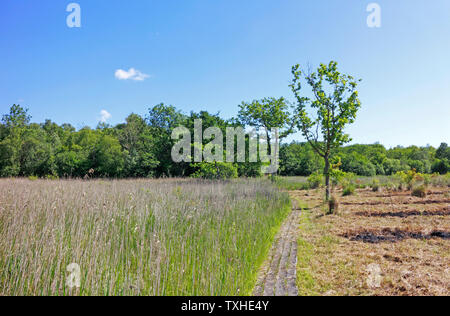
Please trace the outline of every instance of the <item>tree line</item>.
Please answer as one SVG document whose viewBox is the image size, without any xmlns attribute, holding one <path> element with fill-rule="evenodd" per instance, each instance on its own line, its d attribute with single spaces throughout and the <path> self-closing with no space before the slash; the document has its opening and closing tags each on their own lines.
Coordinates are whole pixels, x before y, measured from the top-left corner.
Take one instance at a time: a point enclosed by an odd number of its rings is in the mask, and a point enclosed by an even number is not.
<svg viewBox="0 0 450 316">
<path fill-rule="evenodd" d="M 227 127 L 245 126 L 241 119 L 224 120 L 217 114 L 211 114 L 206 111 L 196 113 L 184 114 L 173 106 L 159 104 L 149 109 L 148 114 L 144 117 L 132 113 L 126 118 L 124 123 L 113 126 L 101 122 L 95 129 L 87 127 L 77 130 L 69 124 L 58 125 L 50 120 L 40 124 L 30 122 L 28 111 L 19 105 L 12 105 L 9 114 L 3 115 L 0 127 L 0 177 L 25 177 L 29 176 L 44 177 L 110 177 L 125 178 L 148 177 L 164 177 L 215 176 L 216 169 L 205 163 L 174 163 L 171 158 L 171 149 L 174 143 L 171 137 L 172 130 L 178 126 L 185 126 L 193 130 L 195 119 L 202 119 L 204 128 L 216 126 L 225 131 Z M 450 169 L 450 149 L 444 142 L 439 148 L 427 147 L 396 147 L 388 150 L 382 144 L 362 145 L 351 145 L 337 149 L 333 155 L 340 158 L 342 170 L 364 176 L 388 175 L 414 168 L 420 173 L 447 173 Z M 324 170 L 324 162 L 308 143 L 293 142 L 289 144 L 282 144 L 280 148 L 280 174 L 288 176 L 308 176 L 313 173 Z M 261 163 L 221 163 L 220 168 L 232 176 L 255 177 L 260 176 Z"/>
<path fill-rule="evenodd" d="M 450 172 L 450 149 L 446 143 L 442 143 L 437 149 L 431 146 L 422 147 L 414 146 L 405 147 L 399 146 L 389 149 L 380 144 L 372 144 L 366 145 L 358 144 L 346 146 L 338 149 L 334 155 L 340 159 L 340 170 L 362 176 L 388 175 L 392 175 L 402 171 L 406 172 L 414 168 L 418 172 L 427 174 L 436 173 L 445 174 Z M 316 155 L 314 151 L 309 144 L 294 142 L 282 145 L 280 149 L 280 164 L 281 162 L 280 174 L 287 176 L 308 176 L 315 172 L 321 172 L 324 168 L 324 164 L 323 159 Z"/>
</svg>

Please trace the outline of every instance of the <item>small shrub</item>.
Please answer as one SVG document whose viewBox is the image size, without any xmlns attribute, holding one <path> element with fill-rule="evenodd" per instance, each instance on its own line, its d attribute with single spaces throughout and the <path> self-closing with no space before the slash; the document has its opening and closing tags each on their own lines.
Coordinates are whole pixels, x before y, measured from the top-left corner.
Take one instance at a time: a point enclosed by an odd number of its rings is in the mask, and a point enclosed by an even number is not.
<svg viewBox="0 0 450 316">
<path fill-rule="evenodd" d="M 380 183 L 378 179 L 374 179 L 372 182 L 371 186 L 370 186 L 373 192 L 376 192 L 380 191 Z"/>
<path fill-rule="evenodd" d="M 424 173 L 423 178 L 424 185 L 428 187 L 430 184 L 431 186 L 433 175 L 429 174 L 425 174 Z"/>
<path fill-rule="evenodd" d="M 444 186 L 448 185 L 446 183 L 445 175 L 443 176 L 438 173 L 433 173 L 431 176 L 431 181 L 430 179 L 431 185 L 436 186 Z"/>
<path fill-rule="evenodd" d="M 365 189 L 366 187 L 366 185 L 364 184 L 361 184 L 357 185 L 357 188 L 361 189 Z"/>
<path fill-rule="evenodd" d="M 401 172 L 397 172 L 396 177 L 400 179 L 400 184 L 405 184 L 408 190 L 412 190 L 413 187 L 417 180 L 418 181 L 423 181 L 425 177 L 421 174 L 416 172 L 416 169 L 412 169 L 407 172 L 406 173 L 402 171 Z"/>
<path fill-rule="evenodd" d="M 333 186 L 337 186 L 339 184 L 347 177 L 347 173 L 341 170 L 337 169 L 331 169 L 330 172 L 330 176 L 331 182 Z"/>
<path fill-rule="evenodd" d="M 412 194 L 412 196 L 423 198 L 425 198 L 427 196 L 426 187 L 424 184 L 413 189 Z"/>
<path fill-rule="evenodd" d="M 348 172 L 344 172 L 339 170 L 333 170 L 332 173 L 332 177 L 336 178 L 335 179 L 334 182 L 341 185 L 342 188 L 344 188 L 350 185 L 351 185 L 359 187 L 359 183 L 357 182 L 360 180 L 355 180 L 356 175 L 352 173 Z M 356 181 L 356 185 L 355 184 Z"/>
<path fill-rule="evenodd" d="M 352 184 L 350 184 L 346 186 L 343 191 L 343 196 L 349 196 L 354 194 L 355 192 L 355 186 Z"/>
<path fill-rule="evenodd" d="M 389 182 L 384 185 L 384 186 L 387 190 L 391 191 L 395 191 L 397 188 L 395 184 L 391 182 Z"/>
<path fill-rule="evenodd" d="M 356 175 L 354 173 L 348 172 L 350 173 L 345 173 L 345 177 L 344 178 L 341 182 L 342 186 L 344 187 L 349 185 L 350 184 L 355 185 L 355 182 L 357 183 L 360 180 L 357 180 L 355 181 Z M 364 185 L 361 181 L 359 184 L 364 186 Z"/>
<path fill-rule="evenodd" d="M 30 176 L 27 178 L 31 181 L 35 181 L 38 180 L 38 177 L 36 176 Z"/>
<path fill-rule="evenodd" d="M 310 189 L 316 189 L 320 187 L 322 185 L 323 181 L 323 175 L 318 172 L 316 172 L 312 174 L 310 175 L 312 176 L 308 177 L 307 181 Z"/>
</svg>

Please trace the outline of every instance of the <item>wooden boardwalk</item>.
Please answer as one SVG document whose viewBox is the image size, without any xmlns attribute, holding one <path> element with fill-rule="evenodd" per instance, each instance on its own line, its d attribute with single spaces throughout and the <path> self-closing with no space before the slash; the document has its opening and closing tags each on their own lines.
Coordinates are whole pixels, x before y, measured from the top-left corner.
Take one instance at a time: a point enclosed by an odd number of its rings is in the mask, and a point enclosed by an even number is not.
<svg viewBox="0 0 450 316">
<path fill-rule="evenodd" d="M 300 215 L 302 212 L 295 207 L 283 224 L 276 236 L 268 257 L 260 271 L 254 291 L 254 296 L 298 296 L 298 289 L 296 283 L 297 247 L 297 243 Z"/>
</svg>

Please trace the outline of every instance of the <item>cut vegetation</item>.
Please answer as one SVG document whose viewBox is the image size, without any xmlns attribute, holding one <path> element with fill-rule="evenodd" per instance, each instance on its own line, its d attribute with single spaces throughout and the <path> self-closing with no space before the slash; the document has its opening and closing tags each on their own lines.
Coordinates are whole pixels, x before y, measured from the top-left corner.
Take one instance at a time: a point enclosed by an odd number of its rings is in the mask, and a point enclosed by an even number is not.
<svg viewBox="0 0 450 316">
<path fill-rule="evenodd" d="M 323 203 L 323 192 L 317 190 L 291 191 L 291 196 L 306 203 L 302 213 L 299 240 L 297 281 L 300 295 L 450 295 L 450 201 L 448 197 L 450 190 L 448 186 L 428 188 L 426 197 L 412 196 L 411 191 L 387 191 L 382 194 L 375 192 L 370 188 L 356 190 L 355 195 L 340 197 L 340 208 L 337 214 L 324 216 L 326 209 Z"/>
</svg>

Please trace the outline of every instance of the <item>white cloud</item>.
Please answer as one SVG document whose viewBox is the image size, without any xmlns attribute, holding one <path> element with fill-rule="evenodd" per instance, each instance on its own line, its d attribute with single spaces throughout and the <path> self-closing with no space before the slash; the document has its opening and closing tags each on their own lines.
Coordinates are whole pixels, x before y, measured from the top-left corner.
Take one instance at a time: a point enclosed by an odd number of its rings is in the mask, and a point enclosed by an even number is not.
<svg viewBox="0 0 450 316">
<path fill-rule="evenodd" d="M 100 120 L 102 123 L 106 123 L 108 119 L 110 119 L 112 116 L 109 112 L 105 110 L 101 110 L 100 115 L 101 116 Z"/>
<path fill-rule="evenodd" d="M 120 80 L 127 80 L 142 81 L 149 77 L 151 77 L 150 76 L 139 71 L 134 68 L 130 68 L 128 71 L 121 69 L 116 70 L 115 73 L 115 77 Z"/>
</svg>

